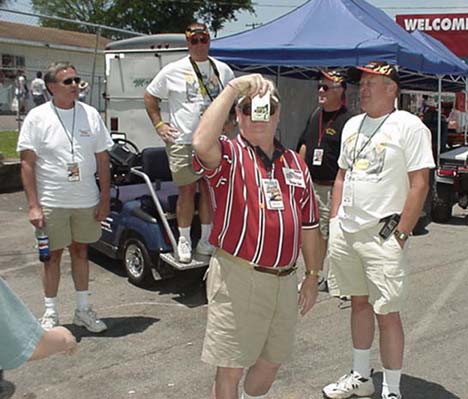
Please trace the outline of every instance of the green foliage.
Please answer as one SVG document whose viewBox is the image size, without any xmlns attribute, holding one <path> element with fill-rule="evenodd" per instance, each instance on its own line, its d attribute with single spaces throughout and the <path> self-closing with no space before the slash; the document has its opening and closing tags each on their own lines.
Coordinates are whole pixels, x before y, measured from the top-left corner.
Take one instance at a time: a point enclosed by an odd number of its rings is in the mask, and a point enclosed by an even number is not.
<svg viewBox="0 0 468 399">
<path fill-rule="evenodd" d="M 16 147 L 18 139 L 18 132 L 14 131 L 0 131 L 0 153 L 6 158 L 18 158 L 18 155 L 16 151 Z"/>
<path fill-rule="evenodd" d="M 130 1 L 125 0 L 32 0 L 34 10 L 44 15 L 55 16 L 105 25 L 147 34 L 164 33 L 173 33 L 182 32 L 187 25 L 195 20 L 205 22 L 213 32 L 219 31 L 227 21 L 235 20 L 235 12 L 239 10 L 245 10 L 253 12 L 252 0 L 238 0 L 234 1 L 220 0 L 216 1 L 200 0 L 134 0 Z M 40 25 L 65 29 L 77 30 L 77 25 L 64 22 L 46 19 L 42 19 Z M 79 31 L 90 32 L 95 32 L 93 27 L 78 26 Z"/>
</svg>

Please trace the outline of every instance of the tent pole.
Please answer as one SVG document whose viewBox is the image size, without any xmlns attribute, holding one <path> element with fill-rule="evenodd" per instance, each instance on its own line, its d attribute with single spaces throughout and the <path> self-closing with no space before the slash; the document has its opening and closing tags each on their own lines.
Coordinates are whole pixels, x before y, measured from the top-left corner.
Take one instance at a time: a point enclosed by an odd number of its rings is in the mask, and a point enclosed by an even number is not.
<svg viewBox="0 0 468 399">
<path fill-rule="evenodd" d="M 468 145 L 467 134 L 468 122 L 467 117 L 468 119 L 468 76 L 464 76 L 465 84 L 465 104 L 463 116 L 464 126 L 464 145 Z"/>
<path fill-rule="evenodd" d="M 276 83 L 276 87 L 279 93 L 280 83 L 280 73 L 281 66 L 278 66 L 277 68 Z M 278 133 L 279 136 L 278 139 L 281 143 L 282 139 L 282 133 L 281 129 L 277 129 L 279 130 Z"/>
<path fill-rule="evenodd" d="M 444 75 L 437 75 L 438 81 L 438 111 L 437 132 L 437 165 L 439 166 L 441 146 L 441 123 L 442 101 L 442 76 Z"/>
</svg>

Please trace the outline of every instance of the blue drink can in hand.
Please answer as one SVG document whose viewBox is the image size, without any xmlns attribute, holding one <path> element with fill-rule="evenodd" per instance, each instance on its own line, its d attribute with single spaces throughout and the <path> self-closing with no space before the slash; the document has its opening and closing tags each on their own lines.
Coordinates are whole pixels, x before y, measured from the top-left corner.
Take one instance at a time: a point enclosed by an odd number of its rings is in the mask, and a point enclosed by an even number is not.
<svg viewBox="0 0 468 399">
<path fill-rule="evenodd" d="M 49 240 L 47 235 L 41 232 L 37 234 L 37 240 L 39 252 L 39 260 L 42 262 L 46 262 L 50 260 Z"/>
</svg>

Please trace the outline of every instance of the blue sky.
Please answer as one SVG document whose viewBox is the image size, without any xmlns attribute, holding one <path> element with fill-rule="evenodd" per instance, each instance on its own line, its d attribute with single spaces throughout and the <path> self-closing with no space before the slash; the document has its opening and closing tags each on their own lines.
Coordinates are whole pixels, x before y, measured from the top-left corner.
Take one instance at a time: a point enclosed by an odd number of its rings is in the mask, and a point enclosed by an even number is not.
<svg viewBox="0 0 468 399">
<path fill-rule="evenodd" d="M 468 13 L 468 0 L 413 0 L 410 2 L 407 0 L 366 0 L 371 4 L 382 9 L 393 18 L 397 14 L 414 14 L 437 13 Z M 220 37 L 252 28 L 252 24 L 260 24 L 268 22 L 286 13 L 303 4 L 306 0 L 253 0 L 255 5 L 256 15 L 245 12 L 237 14 L 237 21 L 228 23 L 218 35 Z M 12 0 L 9 4 L 9 8 L 27 12 L 31 12 L 31 4 L 29 0 Z M 26 20 L 27 17 L 14 15 L 10 13 L 4 13 L 0 12 L 0 19 L 9 20 L 13 22 L 24 23 L 28 23 Z"/>
<path fill-rule="evenodd" d="M 444 1 L 438 0 L 412 0 L 411 2 L 407 0 L 366 0 L 371 4 L 383 10 L 393 18 L 398 14 L 419 14 L 442 13 L 468 13 L 468 0 L 448 0 Z M 242 31 L 247 29 L 251 29 L 251 24 L 261 24 L 272 20 L 284 14 L 305 3 L 305 0 L 252 0 L 256 5 L 256 16 L 246 12 L 236 14 L 239 20 L 227 24 L 223 30 L 217 35 L 220 37 Z"/>
</svg>

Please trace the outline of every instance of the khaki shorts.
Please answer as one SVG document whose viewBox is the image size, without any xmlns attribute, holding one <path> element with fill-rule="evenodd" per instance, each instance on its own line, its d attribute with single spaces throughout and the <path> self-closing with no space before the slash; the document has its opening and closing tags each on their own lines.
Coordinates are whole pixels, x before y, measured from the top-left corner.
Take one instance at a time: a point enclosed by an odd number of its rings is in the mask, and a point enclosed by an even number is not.
<svg viewBox="0 0 468 399">
<path fill-rule="evenodd" d="M 382 227 L 382 223 L 355 233 L 346 233 L 341 227 L 338 218 L 333 218 L 330 223 L 330 234 L 328 247 L 329 267 L 329 278 L 333 283 L 329 293 L 334 296 L 346 295 L 355 296 L 369 296 L 369 303 L 373 305 L 374 313 L 379 314 L 387 314 L 393 312 L 399 312 L 407 295 L 407 264 L 406 253 L 408 242 L 402 250 L 396 238 L 393 234 L 385 241 L 377 234 Z"/>
<path fill-rule="evenodd" d="M 289 359 L 293 349 L 298 310 L 297 299 L 297 276 L 295 272 L 282 277 L 255 271 L 251 263 L 217 249 L 211 260 L 207 282 L 208 316 L 206 332 L 201 359 L 205 362 L 218 367 L 247 368 L 253 365 L 259 357 L 275 364 L 280 364 Z"/>
<path fill-rule="evenodd" d="M 331 203 L 331 197 L 333 186 L 325 185 L 314 184 L 314 190 L 316 197 L 318 205 L 319 211 L 320 231 L 324 239 L 328 239 L 329 235 L 329 222 Z"/>
<path fill-rule="evenodd" d="M 195 173 L 192 166 L 192 161 L 193 147 L 189 144 L 180 144 L 170 143 L 166 145 L 166 151 L 168 156 L 170 168 L 174 182 L 179 186 L 192 184 L 201 178 L 201 176 Z"/>
<path fill-rule="evenodd" d="M 62 249 L 70 245 L 73 241 L 79 243 L 92 243 L 97 241 L 101 235 L 101 229 L 100 224 L 95 218 L 95 207 L 89 208 L 53 208 L 43 207 L 43 211 L 46 224 L 43 230 L 48 236 L 50 250 L 55 250 Z"/>
</svg>

